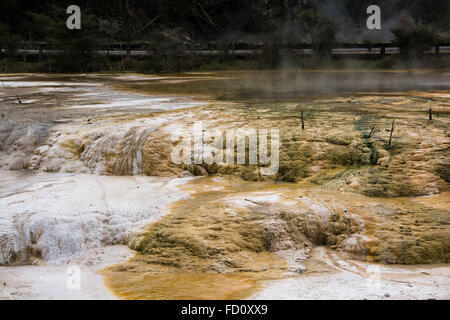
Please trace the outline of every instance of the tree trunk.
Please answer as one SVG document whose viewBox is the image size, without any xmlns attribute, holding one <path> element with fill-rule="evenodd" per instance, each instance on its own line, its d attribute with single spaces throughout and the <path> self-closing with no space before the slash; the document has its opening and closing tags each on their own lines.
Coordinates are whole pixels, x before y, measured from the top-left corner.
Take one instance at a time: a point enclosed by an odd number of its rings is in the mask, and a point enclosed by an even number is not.
<svg viewBox="0 0 450 320">
<path fill-rule="evenodd" d="M 291 9 L 289 4 L 289 0 L 284 0 L 284 6 L 286 11 L 285 22 L 286 26 L 291 20 L 292 15 L 291 13 Z"/>
</svg>

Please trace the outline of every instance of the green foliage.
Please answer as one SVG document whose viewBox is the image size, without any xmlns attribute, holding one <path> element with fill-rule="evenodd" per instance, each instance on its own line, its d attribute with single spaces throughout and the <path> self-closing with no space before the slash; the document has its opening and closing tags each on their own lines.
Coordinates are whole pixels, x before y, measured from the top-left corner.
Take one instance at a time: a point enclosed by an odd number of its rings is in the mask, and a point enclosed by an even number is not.
<svg viewBox="0 0 450 320">
<path fill-rule="evenodd" d="M 303 31 L 308 42 L 312 44 L 314 54 L 321 57 L 331 55 L 332 50 L 335 42 L 338 29 L 335 23 L 330 19 L 328 17 L 322 16 L 316 11 L 312 10 L 305 10 L 300 13 L 299 18 L 302 30 Z"/>
<path fill-rule="evenodd" d="M 434 33 L 430 29 L 422 27 L 415 27 L 411 28 L 393 29 L 390 31 L 396 36 L 394 41 L 400 49 L 402 57 L 406 59 L 413 58 L 421 58 L 426 50 L 430 49 L 436 41 L 436 37 Z"/>
<path fill-rule="evenodd" d="M 40 27 L 38 32 L 44 36 L 54 49 L 58 50 L 58 53 L 52 57 L 52 72 L 88 72 L 95 69 L 96 58 L 93 51 L 100 49 L 100 42 L 101 38 L 99 32 L 98 24 L 94 15 L 82 14 L 82 26 L 81 30 L 68 30 L 66 26 L 67 15 L 63 8 L 54 7 L 52 11 L 44 15 L 36 14 L 31 15 L 33 19 Z"/>
<path fill-rule="evenodd" d="M 16 52 L 20 47 L 22 42 L 21 37 L 15 34 L 10 33 L 9 27 L 5 25 L 0 23 L 0 48 L 6 49 L 5 50 L 5 52 L 7 56 L 14 56 Z"/>
<path fill-rule="evenodd" d="M 68 16 L 65 9 L 74 2 L 67 0 L 13 1 L 0 0 L 0 47 L 5 50 L 7 56 L 16 57 L 16 51 L 25 43 L 44 43 L 46 49 L 59 49 L 62 53 L 56 56 L 44 56 L 46 71 L 59 72 L 83 72 L 106 69 L 119 71 L 130 68 L 142 72 L 174 72 L 197 69 L 227 69 L 247 65 L 251 68 L 275 68 L 281 65 L 293 65 L 306 68 L 325 67 L 329 60 L 323 58 L 329 56 L 335 43 L 339 25 L 344 24 L 343 31 L 355 27 L 364 28 L 367 17 L 366 8 L 374 2 L 370 0 L 169 0 L 122 0 L 100 1 L 81 0 L 77 2 L 82 12 L 82 30 L 67 30 L 65 24 Z M 383 21 L 398 19 L 400 13 L 410 18 L 415 28 L 394 30 L 396 42 L 401 46 L 403 58 L 418 58 L 437 40 L 445 42 L 449 39 L 450 21 L 450 2 L 446 0 L 380 0 L 376 2 L 383 10 Z M 145 61 L 125 59 L 117 63 L 93 54 L 96 49 L 103 49 L 119 43 L 121 50 L 130 50 L 132 45 L 139 44 L 142 49 L 156 52 L 154 57 Z M 254 58 L 230 57 L 225 49 L 242 43 L 264 43 L 263 55 Z M 284 43 L 295 44 L 313 44 L 314 56 L 300 59 L 279 49 L 279 45 Z M 180 57 L 179 51 L 208 49 L 211 45 L 225 51 L 222 57 Z M 392 60 L 382 59 L 378 67 L 388 68 L 393 66 Z M 370 49 L 373 44 L 367 39 L 364 44 Z"/>
</svg>

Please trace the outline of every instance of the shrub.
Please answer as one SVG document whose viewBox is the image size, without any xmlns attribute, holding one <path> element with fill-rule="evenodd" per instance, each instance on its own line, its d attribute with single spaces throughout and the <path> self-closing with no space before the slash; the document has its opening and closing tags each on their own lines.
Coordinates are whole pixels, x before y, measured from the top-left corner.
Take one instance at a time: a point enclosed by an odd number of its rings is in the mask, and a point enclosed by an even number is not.
<svg viewBox="0 0 450 320">
<path fill-rule="evenodd" d="M 399 47 L 401 56 L 405 59 L 416 58 L 421 58 L 426 50 L 430 49 L 436 42 L 436 37 L 434 33 L 429 29 L 423 27 L 414 28 L 392 29 L 391 31 L 395 37 L 394 43 Z"/>
<path fill-rule="evenodd" d="M 322 57 L 331 55 L 333 47 L 335 42 L 338 29 L 335 23 L 327 17 L 321 15 L 317 12 L 313 10 L 305 10 L 300 13 L 299 18 L 302 30 L 307 38 L 307 40 L 311 43 L 313 47 L 313 51 L 316 56 Z"/>
<path fill-rule="evenodd" d="M 9 32 L 9 28 L 6 25 L 0 24 L 0 48 L 5 49 L 6 53 L 6 56 L 14 56 L 19 48 L 21 44 L 21 40 L 20 36 L 13 34 Z"/>
</svg>

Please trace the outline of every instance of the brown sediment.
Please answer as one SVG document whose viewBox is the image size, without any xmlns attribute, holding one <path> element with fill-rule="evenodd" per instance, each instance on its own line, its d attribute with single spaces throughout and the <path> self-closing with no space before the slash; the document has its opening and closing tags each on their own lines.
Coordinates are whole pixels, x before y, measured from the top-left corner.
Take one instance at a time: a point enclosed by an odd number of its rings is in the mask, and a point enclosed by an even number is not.
<svg viewBox="0 0 450 320">
<path fill-rule="evenodd" d="M 448 262 L 450 232 L 447 227 L 450 213 L 440 205 L 428 206 L 434 199 L 444 201 L 449 198 L 447 194 L 424 198 L 373 198 L 349 192 L 338 193 L 306 181 L 297 184 L 262 182 L 247 182 L 234 178 L 208 178 L 194 179 L 182 188 L 192 193 L 192 198 L 179 201 L 171 205 L 171 213 L 151 226 L 131 242 L 131 247 L 137 251 L 137 255 L 127 262 L 104 269 L 105 283 L 118 297 L 126 299 L 239 299 L 248 297 L 254 293 L 264 281 L 293 276 L 292 267 L 279 253 L 289 250 L 299 251 L 319 245 L 341 251 L 354 258 L 373 262 L 409 264 Z M 267 196 L 267 201 L 251 198 L 262 193 L 263 198 Z M 273 202 L 269 201 L 270 195 L 277 195 L 281 198 Z M 322 221 L 323 210 L 329 214 Z M 299 266 L 303 263 L 299 261 L 294 264 Z"/>
<path fill-rule="evenodd" d="M 106 285 L 111 288 L 119 298 L 131 300 L 138 300 L 142 299 L 149 300 L 227 300 L 245 299 L 256 291 L 258 286 L 258 280 L 253 280 L 252 276 L 227 274 L 187 273 L 152 275 L 130 273 L 123 273 L 118 277 L 106 272 Z M 126 280 L 121 279 L 123 276 Z"/>
<path fill-rule="evenodd" d="M 181 200 L 171 205 L 170 214 L 152 225 L 131 243 L 131 247 L 137 251 L 137 255 L 125 263 L 102 270 L 106 284 L 118 297 L 126 299 L 241 299 L 250 296 L 258 287 L 261 281 L 280 278 L 287 270 L 286 262 L 267 250 L 261 219 L 258 214 L 246 208 L 233 208 L 231 213 L 229 205 L 219 202 L 225 195 L 238 194 L 246 190 L 258 190 L 260 186 L 248 183 L 240 184 L 234 187 L 224 183 L 216 183 L 210 178 L 204 178 L 199 181 L 193 180 L 190 184 L 190 192 L 194 191 L 191 199 Z M 212 190 L 214 186 L 220 185 L 217 190 Z"/>
</svg>

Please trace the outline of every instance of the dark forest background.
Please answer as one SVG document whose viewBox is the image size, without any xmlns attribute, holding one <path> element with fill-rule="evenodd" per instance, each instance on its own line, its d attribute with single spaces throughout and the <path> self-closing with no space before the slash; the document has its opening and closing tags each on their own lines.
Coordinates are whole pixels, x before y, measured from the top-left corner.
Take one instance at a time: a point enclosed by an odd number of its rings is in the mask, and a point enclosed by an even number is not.
<svg viewBox="0 0 450 320">
<path fill-rule="evenodd" d="M 201 67 L 215 69 L 214 63 L 236 64 L 226 54 L 227 50 L 256 44 L 264 47 L 264 54 L 252 63 L 260 67 L 275 68 L 283 59 L 279 49 L 281 45 L 310 45 L 313 50 L 315 61 L 326 60 L 337 43 L 354 43 L 365 44 L 369 49 L 374 43 L 387 42 L 394 43 L 400 48 L 403 60 L 420 59 L 424 51 L 439 42 L 448 42 L 450 26 L 450 1 L 446 0 L 244 0 L 118 0 L 105 1 L 85 0 L 41 0 L 37 1 L 15 0 L 0 0 L 0 46 L 3 50 L 1 55 L 0 72 L 23 68 L 27 71 L 82 72 L 101 70 L 130 70 L 150 72 L 173 72 Z M 99 50 L 108 50 L 112 48 L 127 50 L 135 49 L 153 51 L 153 57 L 143 61 L 127 56 L 113 59 L 95 54 Z M 66 27 L 66 8 L 73 3 L 81 7 L 82 14 L 82 29 L 69 31 Z M 382 12 L 382 30 L 368 30 L 366 26 L 366 8 L 372 4 L 380 5 Z M 38 49 L 55 49 L 60 53 L 49 56 L 39 56 L 38 62 L 18 55 L 18 49 Z M 179 54 L 188 50 L 205 50 L 210 49 L 223 50 L 224 55 L 214 61 L 201 57 L 189 56 Z"/>
</svg>

